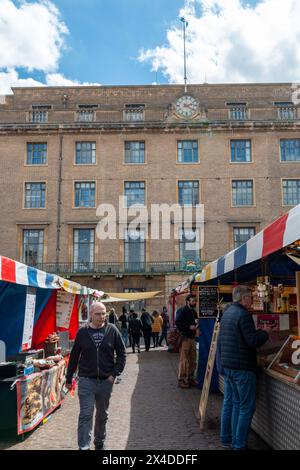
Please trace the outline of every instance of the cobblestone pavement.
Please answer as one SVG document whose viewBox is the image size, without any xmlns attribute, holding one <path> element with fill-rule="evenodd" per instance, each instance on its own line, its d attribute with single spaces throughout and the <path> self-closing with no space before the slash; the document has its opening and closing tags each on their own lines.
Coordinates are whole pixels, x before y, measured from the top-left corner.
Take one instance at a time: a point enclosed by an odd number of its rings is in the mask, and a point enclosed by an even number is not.
<svg viewBox="0 0 300 470">
<path fill-rule="evenodd" d="M 106 449 L 113 450 L 188 450 L 221 449 L 219 441 L 219 420 L 222 398 L 220 394 L 210 394 L 207 418 L 206 430 L 201 433 L 197 417 L 200 395 L 199 389 L 177 389 L 177 376 L 178 354 L 171 354 L 164 347 L 133 355 L 128 348 L 127 364 L 120 382 L 114 385 L 110 406 L 110 413 L 107 429 Z M 66 450 L 77 449 L 76 429 L 79 409 L 77 397 L 73 398 L 68 396 L 62 406 L 52 414 L 46 424 L 41 425 L 25 437 L 24 441 L 0 441 L 0 449 L 28 450 Z M 266 449 L 267 447 L 256 434 L 251 433 L 249 446 L 254 449 Z"/>
</svg>

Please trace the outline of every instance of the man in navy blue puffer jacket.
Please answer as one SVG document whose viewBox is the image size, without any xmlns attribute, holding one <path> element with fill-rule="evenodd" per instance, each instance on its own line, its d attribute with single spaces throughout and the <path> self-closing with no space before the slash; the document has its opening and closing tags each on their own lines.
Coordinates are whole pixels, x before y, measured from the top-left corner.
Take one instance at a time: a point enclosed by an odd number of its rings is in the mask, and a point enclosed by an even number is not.
<svg viewBox="0 0 300 470">
<path fill-rule="evenodd" d="M 225 388 L 224 404 L 226 401 L 226 391 L 232 394 L 233 409 L 231 419 L 226 421 L 228 422 L 227 431 L 224 426 L 226 419 L 224 406 L 222 412 L 222 420 L 223 424 L 221 438 L 223 445 L 231 445 L 234 450 L 243 450 L 247 449 L 247 443 L 251 423 L 255 409 L 256 395 L 256 374 L 257 370 L 256 353 L 256 349 L 264 344 L 269 338 L 268 330 L 256 330 L 252 316 L 248 310 L 251 305 L 251 291 L 249 287 L 240 285 L 233 290 L 233 304 L 224 312 L 221 323 L 220 330 L 220 338 L 221 364 L 224 370 Z M 232 440 L 227 442 L 230 436 Z"/>
</svg>

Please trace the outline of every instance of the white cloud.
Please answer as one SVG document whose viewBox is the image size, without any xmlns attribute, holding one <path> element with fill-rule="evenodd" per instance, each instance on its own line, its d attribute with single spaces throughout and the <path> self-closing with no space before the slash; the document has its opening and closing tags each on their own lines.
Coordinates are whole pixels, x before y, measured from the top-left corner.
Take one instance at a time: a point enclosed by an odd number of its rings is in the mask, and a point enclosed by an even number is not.
<svg viewBox="0 0 300 470">
<path fill-rule="evenodd" d="M 67 78 L 63 75 L 59 73 L 52 73 L 46 75 L 46 84 L 49 86 L 90 86 L 95 85 L 99 86 L 101 84 L 97 83 L 93 83 L 85 82 L 82 83 L 76 80 L 72 80 Z"/>
<path fill-rule="evenodd" d="M 58 10 L 51 1 L 42 0 L 31 3 L 23 1 L 18 2 L 19 7 L 11 0 L 0 0 L 0 67 L 14 68 L 23 67 L 29 70 L 42 70 L 46 72 L 56 70 L 58 65 L 64 43 L 64 37 L 68 33 L 68 29 L 62 21 Z"/>
<path fill-rule="evenodd" d="M 187 28 L 188 78 L 190 83 L 201 83 L 205 81 L 212 83 L 245 82 L 265 82 L 294 81 L 300 78 L 300 51 L 298 46 L 300 37 L 300 0 L 262 0 L 253 7 L 241 0 L 186 0 L 184 7 L 179 13 L 179 17 L 184 16 L 189 23 Z M 183 83 L 183 49 L 182 28 L 178 18 L 178 25 L 174 26 L 167 31 L 167 45 L 140 52 L 139 61 L 150 61 L 153 70 L 161 69 L 171 83 Z"/>
<path fill-rule="evenodd" d="M 4 95 L 7 94 L 11 94 L 11 87 L 15 87 L 19 86 L 20 87 L 43 86 L 43 84 L 31 78 L 25 79 L 21 79 L 17 71 L 13 69 L 4 72 L 0 72 L 0 93 Z"/>
<path fill-rule="evenodd" d="M 58 71 L 62 52 L 65 48 L 65 38 L 68 33 L 68 29 L 62 20 L 58 8 L 49 0 L 36 0 L 30 3 L 23 0 L 16 1 L 8 0 L 0 0 L 0 94 L 12 94 L 11 87 L 24 86 L 71 86 L 82 85 L 79 81 L 66 78 Z M 45 74 L 45 83 L 29 78 L 24 79 L 20 77 L 18 68 L 24 68 L 28 73 L 38 71 Z"/>
</svg>

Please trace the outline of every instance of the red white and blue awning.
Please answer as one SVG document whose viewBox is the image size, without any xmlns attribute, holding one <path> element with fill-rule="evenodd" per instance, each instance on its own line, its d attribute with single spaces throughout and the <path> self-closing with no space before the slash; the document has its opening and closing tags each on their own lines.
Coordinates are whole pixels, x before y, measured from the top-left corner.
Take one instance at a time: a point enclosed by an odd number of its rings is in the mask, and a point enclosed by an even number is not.
<svg viewBox="0 0 300 470">
<path fill-rule="evenodd" d="M 300 204 L 292 209 L 286 214 L 279 218 L 241 246 L 207 265 L 206 265 L 202 271 L 194 276 L 194 281 L 198 283 L 205 282 L 218 277 L 235 270 L 243 266 L 268 256 L 289 245 L 300 239 Z"/>
<path fill-rule="evenodd" d="M 12 283 L 28 286 L 40 288 L 55 289 L 60 289 L 59 279 L 58 276 L 41 271 L 34 268 L 8 258 L 0 256 L 0 280 Z"/>
<path fill-rule="evenodd" d="M 47 289 L 63 289 L 70 293 L 80 295 L 95 295 L 98 297 L 104 296 L 104 292 L 89 288 L 67 279 L 65 279 L 55 274 L 51 274 L 26 265 L 17 261 L 1 256 L 0 257 L 0 281 L 3 281 L 26 286 Z"/>
</svg>

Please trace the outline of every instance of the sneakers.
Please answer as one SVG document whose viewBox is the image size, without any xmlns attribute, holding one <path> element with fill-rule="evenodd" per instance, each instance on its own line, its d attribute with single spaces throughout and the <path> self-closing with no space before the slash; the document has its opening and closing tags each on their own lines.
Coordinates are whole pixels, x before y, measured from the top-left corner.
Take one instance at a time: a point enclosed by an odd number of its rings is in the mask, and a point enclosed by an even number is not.
<svg viewBox="0 0 300 470">
<path fill-rule="evenodd" d="M 185 382 L 181 380 L 179 381 L 178 382 L 178 386 L 179 388 L 188 389 L 190 388 L 190 384 Z"/>
<path fill-rule="evenodd" d="M 95 450 L 98 451 L 105 450 L 105 448 L 104 443 L 100 444 L 95 444 Z"/>
</svg>

